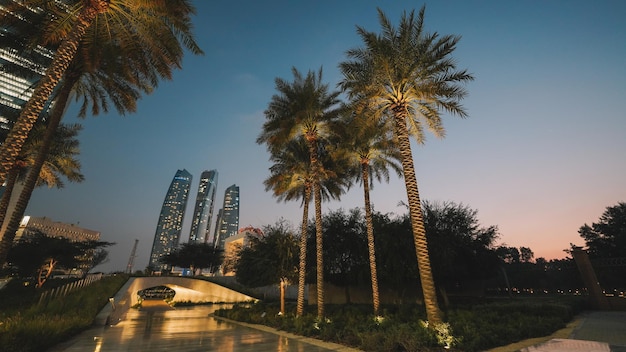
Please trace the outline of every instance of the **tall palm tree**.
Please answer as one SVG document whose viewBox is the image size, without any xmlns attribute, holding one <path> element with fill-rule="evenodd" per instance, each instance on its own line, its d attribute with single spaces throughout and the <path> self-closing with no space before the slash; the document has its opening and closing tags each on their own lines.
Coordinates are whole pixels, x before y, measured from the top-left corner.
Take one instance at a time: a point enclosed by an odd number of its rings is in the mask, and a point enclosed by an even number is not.
<svg viewBox="0 0 626 352">
<path fill-rule="evenodd" d="M 118 20 L 113 16 L 105 29 L 100 22 L 88 29 L 80 43 L 76 54 L 72 59 L 54 96 L 55 104 L 48 123 L 48 130 L 37 159 L 26 181 L 14 212 L 6 229 L 4 238 L 12 239 L 33 191 L 38 171 L 46 157 L 53 137 L 65 111 L 70 96 L 74 94 L 77 100 L 83 100 L 79 115 L 84 118 L 91 104 L 91 114 L 96 115 L 101 111 L 107 112 L 110 102 L 121 115 L 136 111 L 136 102 L 143 93 L 149 94 L 157 86 L 160 79 L 172 79 L 172 69 L 181 67 L 183 52 L 179 40 L 183 40 L 183 45 L 197 55 L 202 53 L 193 40 L 190 33 L 189 15 L 195 11 L 184 1 L 176 0 L 158 11 L 154 20 L 151 13 L 132 12 L 138 16 L 143 15 L 144 19 L 138 18 L 134 21 Z M 44 25 L 50 21 L 39 18 L 39 22 L 33 21 L 39 31 L 29 31 L 30 43 L 41 44 L 59 41 L 58 32 Z M 0 263 L 3 263 L 11 243 L 0 245 Z M 170 6 L 172 21 L 165 24 L 168 20 L 164 11 Z"/>
<path fill-rule="evenodd" d="M 312 175 L 308 146 L 302 137 L 288 142 L 282 150 L 276 150 L 269 160 L 274 163 L 270 168 L 270 175 L 264 182 L 267 191 L 271 190 L 278 201 L 288 201 L 302 199 L 303 211 L 299 248 L 299 266 L 298 289 L 296 316 L 301 317 L 304 312 L 304 298 L 306 269 L 308 215 L 311 192 L 314 183 L 319 183 L 322 200 L 337 199 L 343 193 L 343 189 L 347 186 L 345 182 L 347 178 L 337 176 L 335 172 L 329 170 L 328 155 L 322 159 L 321 179 L 312 179 Z"/>
<path fill-rule="evenodd" d="M 383 120 L 367 119 L 368 110 L 364 108 L 354 107 L 348 110 L 341 132 L 341 138 L 337 148 L 334 152 L 336 158 L 348 160 L 356 171 L 352 173 L 357 181 L 361 181 L 363 185 L 366 226 L 372 290 L 373 311 L 376 317 L 379 313 L 380 302 L 378 284 L 372 210 L 370 196 L 370 190 L 373 186 L 373 180 L 389 182 L 389 168 L 393 169 L 398 176 L 402 176 L 402 169 L 399 163 L 401 156 L 396 145 L 392 139 L 392 131 L 387 125 L 387 121 Z M 342 154 L 338 158 L 337 154 Z"/>
<path fill-rule="evenodd" d="M 272 156 L 270 160 L 274 163 L 270 168 L 270 176 L 264 181 L 265 191 L 272 191 L 277 200 L 286 202 L 301 199 L 303 210 L 299 247 L 299 265 L 298 288 L 296 315 L 298 317 L 302 316 L 304 311 L 304 298 L 306 271 L 306 252 L 308 217 L 308 213 L 311 193 L 310 160 L 307 146 L 295 140 L 287 144 L 284 149 L 276 151 Z"/>
<path fill-rule="evenodd" d="M 417 182 L 415 174 L 409 137 L 413 136 L 419 144 L 424 142 L 423 123 L 438 137 L 445 136 L 440 115 L 442 111 L 463 117 L 467 114 L 459 101 L 467 95 L 463 84 L 474 79 L 466 70 L 457 70 L 455 60 L 451 57 L 461 37 L 426 32 L 424 28 L 424 6 L 415 17 L 414 11 L 403 13 L 398 28 L 394 27 L 382 11 L 378 8 L 379 20 L 382 30 L 380 35 L 357 26 L 357 31 L 364 43 L 364 47 L 347 50 L 348 61 L 339 64 L 344 77 L 339 86 L 353 99 L 364 100 L 377 110 L 376 118 L 391 118 L 402 158 L 402 163 L 422 287 L 428 320 L 439 324 L 442 320 L 438 304 L 430 263 Z"/>
<path fill-rule="evenodd" d="M 35 7 L 49 13 L 48 21 L 42 23 L 46 41 L 41 44 L 60 43 L 52 62 L 35 88 L 32 96 L 22 110 L 18 119 L 0 149 L 0 182 L 4 181 L 33 125 L 38 118 L 51 94 L 74 58 L 82 42 L 86 42 L 82 50 L 99 50 L 97 46 L 88 44 L 114 41 L 126 49 L 129 56 L 120 59 L 143 57 L 145 66 L 158 65 L 157 69 L 180 65 L 180 61 L 172 63 L 168 56 L 176 51 L 182 52 L 181 44 L 194 53 L 201 53 L 191 34 L 191 16 L 195 11 L 188 0 L 149 1 L 131 0 L 69 0 L 65 2 L 50 0 L 26 0 L 11 3 L 0 14 L 0 21 L 8 24 L 12 21 L 19 21 L 22 13 L 29 12 Z M 84 36 L 91 27 L 96 35 Z"/>
<path fill-rule="evenodd" d="M 331 135 L 331 123 L 338 118 L 339 92 L 329 91 L 328 85 L 322 83 L 322 68 L 316 73 L 310 70 L 305 77 L 296 68 L 292 68 L 293 82 L 289 82 L 277 77 L 275 83 L 278 93 L 273 96 L 265 113 L 266 120 L 263 126 L 263 130 L 257 139 L 257 143 L 261 144 L 265 143 L 271 155 L 283 148 L 288 141 L 301 137 L 305 139 L 308 149 L 312 180 L 318 180 L 321 170 L 319 157 L 320 147 L 320 142 Z M 322 222 L 321 211 L 322 195 L 319 182 L 312 182 L 312 189 L 315 207 L 317 282 L 317 294 L 318 316 L 320 320 L 324 315 L 324 289 L 323 266 Z"/>
</svg>

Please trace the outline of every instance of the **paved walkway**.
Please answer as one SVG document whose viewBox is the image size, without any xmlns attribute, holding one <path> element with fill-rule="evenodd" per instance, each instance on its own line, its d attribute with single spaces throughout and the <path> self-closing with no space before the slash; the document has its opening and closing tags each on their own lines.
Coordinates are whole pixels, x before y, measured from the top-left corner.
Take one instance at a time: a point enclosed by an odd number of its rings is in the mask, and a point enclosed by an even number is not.
<svg viewBox="0 0 626 352">
<path fill-rule="evenodd" d="M 626 352 L 626 311 L 591 311 L 583 314 L 576 319 L 564 329 L 560 330 L 548 337 L 527 340 L 490 350 L 490 352 L 511 352 L 515 351 L 528 352 Z"/>
<path fill-rule="evenodd" d="M 263 326 L 236 323 L 210 316 L 217 306 L 198 306 L 173 309 L 166 305 L 148 304 L 140 310 L 131 310 L 124 315 L 124 319 L 110 326 L 103 323 L 105 318 L 101 317 L 96 320 L 102 325 L 97 325 L 66 342 L 53 348 L 47 352 L 205 352 L 209 351 L 232 352 L 322 352 L 335 351 L 348 352 L 356 350 L 343 346 L 285 333 L 278 333 L 274 330 Z"/>
</svg>

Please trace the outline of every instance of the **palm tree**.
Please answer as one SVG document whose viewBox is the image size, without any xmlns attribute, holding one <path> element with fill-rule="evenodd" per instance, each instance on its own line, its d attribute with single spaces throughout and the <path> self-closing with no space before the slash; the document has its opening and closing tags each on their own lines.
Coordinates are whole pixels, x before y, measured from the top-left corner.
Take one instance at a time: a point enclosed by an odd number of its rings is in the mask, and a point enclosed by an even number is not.
<svg viewBox="0 0 626 352">
<path fill-rule="evenodd" d="M 277 77 L 275 83 L 278 93 L 273 96 L 265 113 L 266 120 L 263 126 L 263 130 L 257 140 L 259 144 L 265 143 L 272 155 L 283 148 L 288 141 L 301 137 L 306 141 L 309 153 L 309 160 L 312 180 L 319 180 L 321 171 L 319 158 L 320 142 L 331 135 L 331 124 L 338 117 L 339 92 L 330 92 L 327 84 L 322 84 L 322 69 L 317 72 L 309 71 L 305 77 L 296 68 L 292 68 L 293 82 L 289 82 Z M 318 318 L 322 318 L 324 314 L 324 292 L 322 226 L 321 208 L 322 196 L 319 182 L 312 182 L 312 188 L 315 207 L 317 287 Z"/>
<path fill-rule="evenodd" d="M 75 159 L 75 155 L 78 154 L 78 140 L 75 138 L 79 131 L 82 127 L 77 124 L 62 126 L 53 143 L 53 149 L 44 162 L 39 173 L 36 182 L 36 186 L 46 185 L 50 188 L 54 187 L 63 188 L 64 184 L 61 179 L 61 175 L 65 177 L 71 182 L 82 182 L 85 178 L 80 172 L 80 163 Z M 8 174 L 7 181 L 4 192 L 0 198 L 0 224 L 1 226 L 9 205 L 13 190 L 19 188 L 24 182 L 24 178 L 32 168 L 45 133 L 46 127 L 44 123 L 37 123 L 32 131 L 23 148 L 19 156 L 15 166 Z"/>
<path fill-rule="evenodd" d="M 100 24 L 91 26 L 84 36 L 79 48 L 65 72 L 59 88 L 53 96 L 55 104 L 48 123 L 48 130 L 38 156 L 26 181 L 14 212 L 6 229 L 4 238 L 13 239 L 24 211 L 32 194 L 39 169 L 46 157 L 53 137 L 62 117 L 69 98 L 73 93 L 77 100 L 82 99 L 82 104 L 79 115 L 84 118 L 90 105 L 92 114 L 96 115 L 101 111 L 107 112 L 109 103 L 113 104 L 119 113 L 123 114 L 136 111 L 136 102 L 143 93 L 150 94 L 161 78 L 172 79 L 172 68 L 181 68 L 183 53 L 178 39 L 183 39 L 183 44 L 195 54 L 202 53 L 190 36 L 189 13 L 193 13 L 193 9 L 188 9 L 186 5 L 178 6 L 175 0 L 172 4 L 172 24 L 165 25 L 150 18 L 143 23 L 141 19 L 134 21 L 111 21 L 109 28 L 102 28 Z M 58 41 L 56 31 L 29 31 L 30 43 L 45 43 Z M 3 263 L 11 243 L 0 245 L 0 263 Z M 178 30 L 182 32 L 172 36 L 171 30 Z M 42 24 L 41 19 L 33 24 Z M 125 40 L 114 40 L 110 38 L 121 38 Z"/>
<path fill-rule="evenodd" d="M 296 315 L 298 317 L 302 316 L 304 311 L 304 298 L 306 271 L 306 251 L 308 216 L 308 212 L 312 187 L 310 173 L 310 160 L 308 152 L 308 148 L 303 144 L 295 140 L 288 143 L 284 150 L 280 150 L 271 156 L 270 160 L 274 163 L 270 168 L 270 176 L 264 181 L 265 191 L 272 191 L 277 200 L 286 202 L 288 201 L 302 199 L 303 213 L 301 228 L 299 247 L 299 265 L 298 288 Z"/>
<path fill-rule="evenodd" d="M 160 74 L 163 67 L 180 66 L 180 61 L 172 62 L 169 58 L 173 53 L 182 52 L 181 43 L 194 53 L 201 53 L 191 34 L 191 22 L 190 15 L 196 11 L 187 0 L 150 1 L 128 0 L 74 0 L 66 2 L 47 0 L 25 0 L 11 3 L 0 15 L 0 21 L 8 23 L 19 20 L 23 13 L 29 12 L 34 8 L 39 8 L 49 13 L 48 21 L 43 22 L 44 45 L 51 43 L 60 43 L 52 62 L 35 88 L 32 96 L 22 110 L 18 119 L 0 149 L 0 182 L 4 181 L 33 125 L 38 118 L 54 89 L 65 73 L 82 43 L 83 50 L 100 50 L 96 44 L 106 43 L 112 41 L 123 47 L 128 55 L 119 59 L 136 59 L 141 57 L 145 66 L 155 65 Z M 90 28 L 95 35 L 84 36 Z"/>
<path fill-rule="evenodd" d="M 288 142 L 282 150 L 275 150 L 270 159 L 274 164 L 270 167 L 270 175 L 264 182 L 266 191 L 272 191 L 278 201 L 288 201 L 302 199 L 303 211 L 299 248 L 299 267 L 298 290 L 296 316 L 301 317 L 304 312 L 304 298 L 306 271 L 308 215 L 311 192 L 314 183 L 319 183 L 322 200 L 337 199 L 343 192 L 343 188 L 347 186 L 345 182 L 347 178 L 339 177 L 332 171 L 327 169 L 329 159 L 327 154 L 322 158 L 321 179 L 317 180 L 313 179 L 310 164 L 309 148 L 302 137 Z"/>
<path fill-rule="evenodd" d="M 0 237 L 0 263 L 4 264 L 9 251 L 13 243 L 19 224 L 23 217 L 26 208 L 23 199 L 25 193 L 31 194 L 33 189 L 37 186 L 46 185 L 50 188 L 52 187 L 63 188 L 64 186 L 61 176 L 65 177 L 71 182 L 81 182 L 85 179 L 80 170 L 80 162 L 75 158 L 79 153 L 79 142 L 77 136 L 82 127 L 78 124 L 66 125 L 61 125 L 54 136 L 45 159 L 38 167 L 36 165 L 40 156 L 40 148 L 46 137 L 44 136 L 49 129 L 44 123 L 38 123 L 32 131 L 23 148 L 16 164 L 22 168 L 15 168 L 10 172 L 4 192 L 0 201 L 0 222 L 2 226 Z M 9 205 L 14 189 L 22 189 L 12 212 L 8 213 Z M 27 177 L 21 182 L 14 182 L 25 175 Z M 4 222 L 8 214 L 10 221 Z"/>
<path fill-rule="evenodd" d="M 334 152 L 336 158 L 349 160 L 355 169 L 354 177 L 363 184 L 365 213 L 372 291 L 373 310 L 375 316 L 379 314 L 380 302 L 378 284 L 372 210 L 370 196 L 370 190 L 373 186 L 374 179 L 380 182 L 384 180 L 389 182 L 389 168 L 393 169 L 398 176 L 402 176 L 402 168 L 398 162 L 402 158 L 392 138 L 392 132 L 384 120 L 376 120 L 370 119 L 363 115 L 368 113 L 366 109 L 353 107 L 346 116 L 341 134 L 342 138 L 338 147 Z M 338 158 L 337 154 L 342 154 Z"/>
<path fill-rule="evenodd" d="M 377 111 L 375 118 L 391 118 L 394 128 L 394 132 L 402 157 L 402 163 L 422 287 L 428 320 L 439 324 L 442 320 L 438 305 L 429 257 L 418 188 L 413 162 L 409 136 L 413 136 L 419 144 L 424 142 L 423 123 L 438 137 L 445 135 L 441 119 L 441 110 L 464 118 L 467 114 L 459 101 L 467 95 L 463 84 L 474 79 L 466 70 L 457 70 L 455 61 L 451 56 L 461 37 L 428 33 L 424 29 L 424 6 L 416 17 L 412 11 L 402 15 L 399 26 L 395 28 L 382 11 L 378 8 L 379 20 L 382 30 L 381 35 L 356 27 L 365 47 L 347 50 L 348 61 L 339 64 L 344 77 L 339 86 L 354 100 L 363 100 Z"/>
</svg>

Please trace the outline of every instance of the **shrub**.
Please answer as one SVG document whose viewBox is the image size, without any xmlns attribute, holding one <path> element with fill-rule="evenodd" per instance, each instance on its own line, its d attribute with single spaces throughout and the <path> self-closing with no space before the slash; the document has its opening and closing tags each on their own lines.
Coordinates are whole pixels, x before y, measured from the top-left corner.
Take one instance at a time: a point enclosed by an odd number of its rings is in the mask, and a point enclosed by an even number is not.
<svg viewBox="0 0 626 352">
<path fill-rule="evenodd" d="M 488 303 L 481 301 L 466 305 L 458 305 L 446 314 L 449 324 L 443 324 L 437 327 L 428 328 L 424 322 L 424 308 L 418 305 L 408 305 L 384 307 L 384 318 L 378 319 L 371 314 L 371 305 L 328 305 L 326 309 L 328 319 L 320 321 L 312 314 L 306 314 L 300 318 L 294 318 L 295 309 L 292 305 L 284 316 L 278 316 L 278 303 L 262 303 L 243 305 L 236 305 L 231 309 L 217 310 L 216 315 L 240 321 L 265 325 L 297 334 L 321 339 L 359 348 L 366 351 L 440 351 L 448 343 L 452 344 L 451 350 L 468 351 L 480 351 L 504 345 L 528 338 L 548 335 L 563 326 L 570 321 L 581 306 L 575 301 L 562 300 L 556 303 L 549 301 L 524 300 L 520 301 L 494 302 Z"/>
</svg>

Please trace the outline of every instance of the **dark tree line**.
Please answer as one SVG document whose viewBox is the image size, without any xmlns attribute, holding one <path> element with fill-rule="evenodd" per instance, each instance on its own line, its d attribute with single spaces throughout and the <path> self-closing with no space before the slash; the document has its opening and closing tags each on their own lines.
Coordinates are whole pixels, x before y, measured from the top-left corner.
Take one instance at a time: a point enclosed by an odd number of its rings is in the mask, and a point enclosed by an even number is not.
<svg viewBox="0 0 626 352">
<path fill-rule="evenodd" d="M 497 226 L 480 226 L 477 211 L 466 205 L 449 202 L 423 202 L 424 220 L 434 276 L 441 297 L 447 305 L 447 294 L 480 296 L 494 294 L 505 295 L 559 293 L 567 293 L 583 290 L 583 284 L 573 258 L 547 260 L 543 258 L 535 258 L 532 249 L 525 247 L 513 247 L 497 243 L 499 236 Z M 342 209 L 328 212 L 322 219 L 324 250 L 324 276 L 326 281 L 344 288 L 346 301 L 350 302 L 353 288 L 367 289 L 370 278 L 367 242 L 367 231 L 362 209 L 357 208 L 346 211 Z M 395 216 L 374 211 L 373 218 L 378 276 L 381 287 L 397 292 L 401 299 L 413 293 L 419 280 L 419 273 L 415 265 L 406 265 L 416 260 L 409 214 Z M 237 276 L 241 283 L 254 287 L 281 283 L 283 277 L 293 285 L 297 274 L 299 249 L 295 232 L 281 223 L 266 228 L 266 237 L 252 240 L 251 246 L 241 252 L 237 268 Z M 587 243 L 592 261 L 601 252 L 600 248 L 613 248 L 616 244 L 606 244 L 624 235 L 619 226 L 623 212 L 618 212 L 625 204 L 620 202 L 617 209 L 610 207 L 597 224 L 581 226 L 581 235 L 590 229 L 595 231 Z M 621 268 L 608 269 L 600 267 L 596 270 L 601 283 L 606 289 L 624 287 L 625 270 Z M 307 257 L 307 283 L 316 283 L 316 257 Z M 312 251 L 316 244 L 314 224 L 309 224 L 307 249 Z"/>
</svg>

